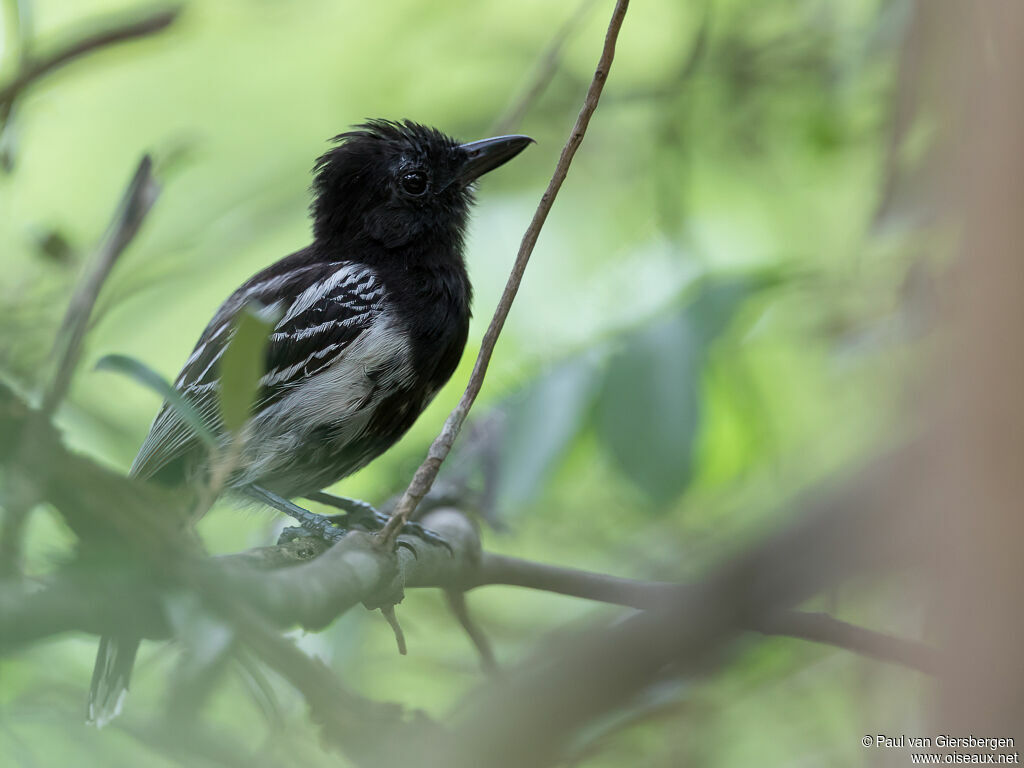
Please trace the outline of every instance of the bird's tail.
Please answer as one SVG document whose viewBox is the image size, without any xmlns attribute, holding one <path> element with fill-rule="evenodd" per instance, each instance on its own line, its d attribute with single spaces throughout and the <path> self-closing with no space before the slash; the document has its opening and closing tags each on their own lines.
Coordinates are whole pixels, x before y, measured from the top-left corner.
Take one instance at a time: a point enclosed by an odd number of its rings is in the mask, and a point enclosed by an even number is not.
<svg viewBox="0 0 1024 768">
<path fill-rule="evenodd" d="M 120 713 L 129 685 L 132 670 L 140 642 L 139 638 L 125 637 L 103 636 L 100 642 L 90 687 L 87 714 L 87 722 L 101 728 Z"/>
</svg>

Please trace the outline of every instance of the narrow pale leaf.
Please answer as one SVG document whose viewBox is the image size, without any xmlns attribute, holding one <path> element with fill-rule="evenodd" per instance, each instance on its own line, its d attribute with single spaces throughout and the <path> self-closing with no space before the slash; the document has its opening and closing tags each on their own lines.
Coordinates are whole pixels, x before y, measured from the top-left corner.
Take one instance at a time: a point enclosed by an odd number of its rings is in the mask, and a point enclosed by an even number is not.
<svg viewBox="0 0 1024 768">
<path fill-rule="evenodd" d="M 202 441 L 209 447 L 215 449 L 219 444 L 217 437 L 191 403 L 162 376 L 144 363 L 138 360 L 125 355 L 111 354 L 100 359 L 95 366 L 96 370 L 110 371 L 129 377 L 162 397 L 169 407 L 176 411 Z"/>
</svg>

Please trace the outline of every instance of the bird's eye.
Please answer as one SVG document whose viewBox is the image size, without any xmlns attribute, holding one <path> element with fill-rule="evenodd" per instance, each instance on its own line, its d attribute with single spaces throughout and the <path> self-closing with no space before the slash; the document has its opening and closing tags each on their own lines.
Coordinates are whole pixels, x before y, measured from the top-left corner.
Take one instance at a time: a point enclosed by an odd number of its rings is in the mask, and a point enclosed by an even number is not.
<svg viewBox="0 0 1024 768">
<path fill-rule="evenodd" d="M 412 196 L 419 196 L 425 193 L 427 188 L 427 177 L 421 172 L 417 171 L 413 171 L 404 174 L 401 178 L 401 184 L 403 191 Z"/>
</svg>

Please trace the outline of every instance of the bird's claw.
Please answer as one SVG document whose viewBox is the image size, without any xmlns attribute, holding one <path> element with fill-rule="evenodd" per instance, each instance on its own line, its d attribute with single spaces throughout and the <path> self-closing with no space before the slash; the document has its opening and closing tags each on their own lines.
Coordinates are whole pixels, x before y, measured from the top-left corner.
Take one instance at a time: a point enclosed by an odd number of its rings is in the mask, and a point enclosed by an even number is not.
<svg viewBox="0 0 1024 768">
<path fill-rule="evenodd" d="M 375 532 L 384 528 L 390 518 L 365 501 L 332 495 L 321 492 L 310 496 L 312 500 L 345 510 L 345 514 L 324 516 L 331 523 L 343 529 L 359 526 L 368 531 Z M 400 533 L 417 538 L 429 544 L 446 547 L 450 555 L 455 555 L 451 545 L 440 535 L 417 522 L 409 521 L 404 524 Z M 408 549 L 415 555 L 415 550 L 410 543 L 399 541 L 399 545 Z"/>
</svg>

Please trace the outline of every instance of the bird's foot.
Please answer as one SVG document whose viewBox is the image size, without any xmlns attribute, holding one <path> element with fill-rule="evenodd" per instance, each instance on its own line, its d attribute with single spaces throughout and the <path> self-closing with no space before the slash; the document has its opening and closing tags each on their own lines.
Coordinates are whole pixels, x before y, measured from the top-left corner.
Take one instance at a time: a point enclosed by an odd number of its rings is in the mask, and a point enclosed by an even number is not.
<svg viewBox="0 0 1024 768">
<path fill-rule="evenodd" d="M 387 524 L 389 517 L 365 501 L 321 492 L 317 492 L 306 497 L 313 501 L 344 510 L 345 514 L 339 515 L 322 516 L 341 528 L 357 525 L 369 531 L 379 531 Z M 417 522 L 409 521 L 402 528 L 400 533 L 413 536 L 430 544 L 444 547 L 453 555 L 452 546 L 440 535 Z"/>
<path fill-rule="evenodd" d="M 280 546 L 301 539 L 319 539 L 332 544 L 347 533 L 344 529 L 336 528 L 332 531 L 328 531 L 326 535 L 318 531 L 311 531 L 301 525 L 285 527 L 281 532 L 276 543 Z"/>
</svg>

